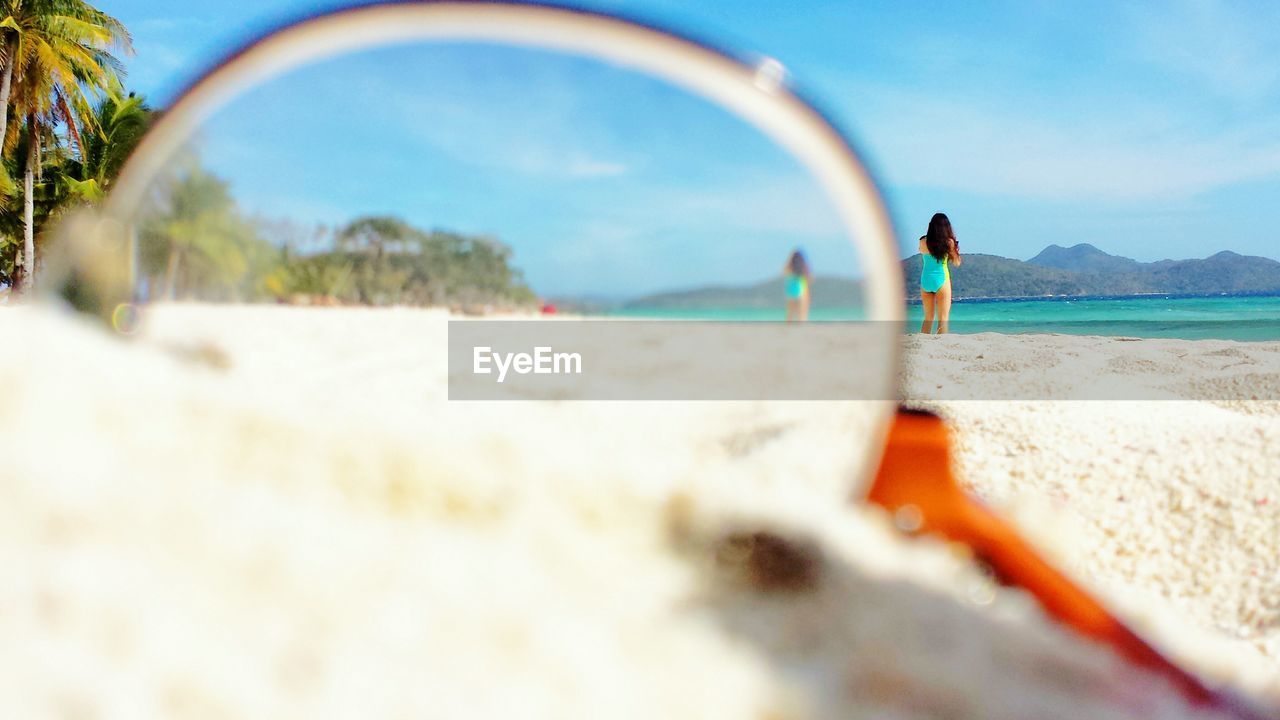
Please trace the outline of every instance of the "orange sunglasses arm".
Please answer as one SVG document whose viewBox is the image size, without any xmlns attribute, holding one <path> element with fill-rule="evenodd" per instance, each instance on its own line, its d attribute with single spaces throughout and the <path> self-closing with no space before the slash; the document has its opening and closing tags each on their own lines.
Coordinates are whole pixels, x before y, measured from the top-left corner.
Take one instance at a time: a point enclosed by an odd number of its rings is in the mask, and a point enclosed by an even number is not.
<svg viewBox="0 0 1280 720">
<path fill-rule="evenodd" d="M 1041 558 L 1015 530 L 962 489 L 952 473 L 950 437 L 942 420 L 933 414 L 901 409 L 893 422 L 882 462 L 867 499 L 894 514 L 907 511 L 920 532 L 932 533 L 970 547 L 978 558 L 988 564 L 1002 583 L 1022 588 L 1038 599 L 1048 614 L 1087 637 L 1113 648 L 1125 659 L 1166 677 L 1193 703 L 1212 706 L 1251 720 L 1266 720 L 1266 716 L 1247 707 L 1238 699 L 1209 690 L 1198 678 L 1170 661 L 1105 609 L 1101 603 Z"/>
</svg>

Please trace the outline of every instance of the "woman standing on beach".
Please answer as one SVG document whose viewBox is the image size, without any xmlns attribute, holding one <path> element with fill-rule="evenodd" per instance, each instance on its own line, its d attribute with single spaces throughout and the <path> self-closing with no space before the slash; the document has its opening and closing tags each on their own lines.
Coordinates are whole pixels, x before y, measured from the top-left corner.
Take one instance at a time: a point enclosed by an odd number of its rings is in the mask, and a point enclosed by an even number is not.
<svg viewBox="0 0 1280 720">
<path fill-rule="evenodd" d="M 809 290 L 811 277 L 808 264 L 801 250 L 795 249 L 783 269 L 785 280 L 786 302 L 786 321 L 803 321 L 807 320 L 810 302 Z"/>
<path fill-rule="evenodd" d="M 930 219 L 927 234 L 919 239 L 919 250 L 922 255 L 921 296 L 924 312 L 924 318 L 921 328 L 922 333 L 932 333 L 935 311 L 938 319 L 937 334 L 948 333 L 951 296 L 950 265 L 960 266 L 962 262 L 957 241 L 948 217 L 942 213 L 937 213 Z"/>
</svg>

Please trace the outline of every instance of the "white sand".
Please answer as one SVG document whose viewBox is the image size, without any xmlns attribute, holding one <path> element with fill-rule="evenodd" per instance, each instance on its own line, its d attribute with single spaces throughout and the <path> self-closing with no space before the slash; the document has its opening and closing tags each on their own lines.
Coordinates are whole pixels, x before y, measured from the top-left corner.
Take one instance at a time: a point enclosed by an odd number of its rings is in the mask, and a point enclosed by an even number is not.
<svg viewBox="0 0 1280 720">
<path fill-rule="evenodd" d="M 937 383 L 1022 383 L 1030 388 L 1025 397 L 1070 396 L 1074 389 L 1063 385 L 1059 362 L 1086 362 L 1099 382 L 1140 386 L 1116 390 L 1123 398 L 1157 389 L 1175 399 L 1163 401 L 953 402 L 925 403 L 951 420 L 960 444 L 960 471 L 972 489 L 994 504 L 1024 515 L 1029 533 L 1045 536 L 1045 544 L 1081 577 L 1102 588 L 1154 607 L 1165 605 L 1197 626 L 1237 640 L 1236 657 L 1258 658 L 1254 672 L 1280 678 L 1280 412 L 1279 391 L 1280 343 L 1156 340 L 1128 341 L 1111 338 L 1056 336 L 1006 337 L 984 334 L 942 337 L 914 335 L 909 338 L 908 394 L 918 396 L 938 390 Z M 1180 633 L 1172 632 L 1168 642 L 1176 647 Z"/>
<path fill-rule="evenodd" d="M 1198 718 L 1162 685 L 1053 626 L 1019 593 L 994 590 L 943 546 L 898 540 L 879 513 L 840 503 L 856 453 L 822 452 L 868 434 L 871 413 L 847 404 L 563 404 L 443 405 L 443 314 L 430 311 L 170 308 L 153 316 L 146 340 L 125 345 L 46 311 L 21 308 L 0 311 L 0 337 L 18 338 L 0 358 L 10 388 L 0 408 L 0 567 L 0 717 L 767 717 Z M 1277 696 L 1275 595 L 1274 506 L 1252 502 L 1275 474 L 1275 417 L 1264 409 L 1247 414 L 1200 402 L 1179 416 L 1170 404 L 951 404 L 941 409 L 957 421 L 963 474 L 984 497 L 1025 510 L 1027 496 L 1051 504 L 1075 534 L 1036 533 L 1093 580 L 1140 610 L 1160 641 L 1212 676 Z M 971 352 L 974 339 L 929 339 L 920 352 Z M 1243 641 L 1220 638 L 1216 629 L 1250 628 Z M 1257 581 L 1238 576 L 1257 562 Z"/>
</svg>

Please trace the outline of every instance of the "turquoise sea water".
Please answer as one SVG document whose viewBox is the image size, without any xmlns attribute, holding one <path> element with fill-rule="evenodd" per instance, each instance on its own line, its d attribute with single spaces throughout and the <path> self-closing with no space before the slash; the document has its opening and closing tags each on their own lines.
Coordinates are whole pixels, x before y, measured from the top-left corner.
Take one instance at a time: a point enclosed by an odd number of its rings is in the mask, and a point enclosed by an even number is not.
<svg viewBox="0 0 1280 720">
<path fill-rule="evenodd" d="M 1058 333 L 1115 336 L 1202 339 L 1210 338 L 1249 341 L 1280 340 L 1280 296 L 1198 296 L 1153 295 L 1147 296 L 966 300 L 953 303 L 950 331 L 958 333 L 996 332 L 1007 333 Z M 686 310 L 636 308 L 612 312 L 612 316 L 724 321 L 783 320 L 786 314 L 781 304 L 775 308 L 734 308 Z M 817 321 L 853 321 L 865 319 L 858 308 L 840 309 L 821 308 L 811 311 L 810 319 Z M 917 331 L 922 317 L 922 308 L 918 305 L 908 306 L 908 331 Z"/>
</svg>

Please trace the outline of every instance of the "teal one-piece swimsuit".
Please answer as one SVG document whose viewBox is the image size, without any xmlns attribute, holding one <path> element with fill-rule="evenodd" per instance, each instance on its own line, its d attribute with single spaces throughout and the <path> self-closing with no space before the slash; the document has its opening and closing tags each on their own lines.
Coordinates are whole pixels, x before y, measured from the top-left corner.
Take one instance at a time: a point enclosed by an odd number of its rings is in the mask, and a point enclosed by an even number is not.
<svg viewBox="0 0 1280 720">
<path fill-rule="evenodd" d="M 948 258 L 939 261 L 926 251 L 922 255 L 921 288 L 924 292 L 935 293 L 949 280 Z"/>
</svg>

